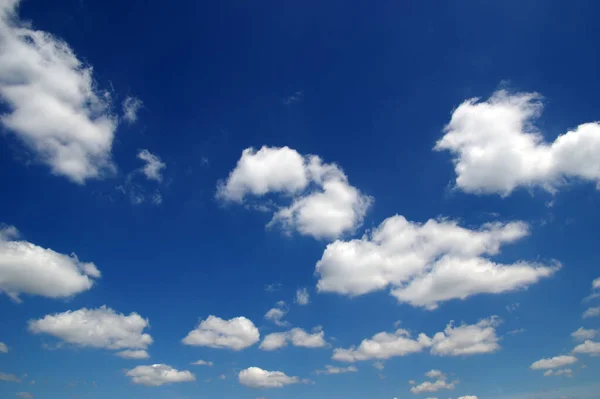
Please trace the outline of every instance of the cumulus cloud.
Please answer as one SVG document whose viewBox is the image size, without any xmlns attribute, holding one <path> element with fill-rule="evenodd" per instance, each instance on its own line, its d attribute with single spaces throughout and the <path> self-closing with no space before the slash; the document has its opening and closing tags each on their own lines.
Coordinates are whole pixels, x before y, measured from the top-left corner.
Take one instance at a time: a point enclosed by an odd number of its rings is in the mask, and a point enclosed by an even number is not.
<svg viewBox="0 0 600 399">
<path fill-rule="evenodd" d="M 486 102 L 470 98 L 453 111 L 450 122 L 445 128 L 445 135 L 435 144 L 435 150 L 440 151 L 446 150 L 452 153 L 456 176 L 456 186 L 465 192 L 486 194 L 495 193 L 506 196 L 519 187 L 539 187 L 552 193 L 569 180 L 579 180 L 600 183 L 600 123 L 585 123 L 559 136 L 551 143 L 545 142 L 542 133 L 535 128 L 533 121 L 540 116 L 543 108 L 540 94 L 534 93 L 510 93 L 504 90 L 495 92 Z"/>
<path fill-rule="evenodd" d="M 547 377 L 548 376 L 559 376 L 564 375 L 568 377 L 572 377 L 573 372 L 571 368 L 566 368 L 564 369 L 554 370 L 550 369 L 543 373 L 543 376 Z"/>
<path fill-rule="evenodd" d="M 498 223 L 486 223 L 478 229 L 461 228 L 457 222 L 445 219 L 429 220 L 423 224 L 411 222 L 402 216 L 397 215 L 387 219 L 378 227 L 361 238 L 348 241 L 338 240 L 328 245 L 316 266 L 316 272 L 319 277 L 317 287 L 320 292 L 332 292 L 354 296 L 388 288 L 398 301 L 432 310 L 441 302 L 453 299 L 465 299 L 473 295 L 484 293 L 495 294 L 522 289 L 556 272 L 560 265 L 548 266 L 522 261 L 511 264 L 497 264 L 486 257 L 499 254 L 502 244 L 512 243 L 528 235 L 528 225 L 522 222 Z"/>
<path fill-rule="evenodd" d="M 289 385 L 298 383 L 299 381 L 298 377 L 293 376 L 291 377 L 280 371 L 269 371 L 256 367 L 250 367 L 241 371 L 238 376 L 239 382 L 243 385 L 253 388 L 280 388 Z"/>
<path fill-rule="evenodd" d="M 592 288 L 595 289 L 600 289 L 600 277 L 599 277 L 595 279 L 594 279 L 592 283 Z"/>
<path fill-rule="evenodd" d="M 316 370 L 315 373 L 319 375 L 324 374 L 328 375 L 333 374 L 342 374 L 347 373 L 356 372 L 359 370 L 354 366 L 343 367 L 328 365 L 326 365 L 324 370 Z"/>
<path fill-rule="evenodd" d="M 582 327 L 580 327 L 580 328 L 572 333 L 571 334 L 572 337 L 578 340 L 582 341 L 592 339 L 596 336 L 600 334 L 600 330 L 588 329 L 586 329 Z"/>
<path fill-rule="evenodd" d="M 126 375 L 130 377 L 134 383 L 149 386 L 159 386 L 167 384 L 193 381 L 196 379 L 194 374 L 186 370 L 180 371 L 168 365 L 162 364 L 154 364 L 150 365 L 138 366 L 130 370 L 126 370 Z"/>
<path fill-rule="evenodd" d="M 143 331 L 149 327 L 149 322 L 138 314 L 134 312 L 128 315 L 121 314 L 105 306 L 95 309 L 83 308 L 79 310 L 48 315 L 38 320 L 29 320 L 28 325 L 29 331 L 35 334 L 46 334 L 51 335 L 67 343 L 81 347 L 101 348 L 110 350 L 133 349 L 145 350 L 153 341 L 152 337 Z M 121 352 L 121 357 L 130 357 Z"/>
<path fill-rule="evenodd" d="M 583 318 L 587 318 L 600 316 L 600 307 L 589 307 L 583 314 Z"/>
<path fill-rule="evenodd" d="M 8 353 L 8 348 L 6 344 L 2 342 L 0 342 L 0 353 Z"/>
<path fill-rule="evenodd" d="M 446 375 L 442 372 L 441 371 L 436 369 L 433 369 L 425 373 L 425 375 L 426 377 L 434 379 L 435 378 L 441 378 L 445 379 L 446 377 Z"/>
<path fill-rule="evenodd" d="M 92 288 L 95 279 L 100 278 L 101 274 L 93 263 L 80 261 L 75 254 L 66 255 L 36 245 L 29 242 L 18 239 L 19 235 L 18 230 L 13 226 L 0 226 L 0 292 L 3 292 L 15 301 L 20 302 L 20 294 L 36 295 L 52 298 L 64 298 L 69 297 Z"/>
<path fill-rule="evenodd" d="M 142 160 L 146 163 L 142 170 L 143 174 L 150 180 L 162 181 L 162 170 L 166 167 L 166 163 L 162 162 L 160 158 L 154 154 L 150 153 L 147 149 L 139 150 L 138 156 L 137 154 L 138 159 Z"/>
<path fill-rule="evenodd" d="M 125 121 L 131 124 L 136 122 L 138 117 L 138 111 L 143 107 L 143 103 L 138 97 L 129 96 L 125 98 L 122 104 L 123 117 Z"/>
<path fill-rule="evenodd" d="M 561 355 L 563 356 L 558 356 L 551 358 L 544 358 L 539 360 L 535 362 L 530 365 L 530 369 L 534 370 L 545 369 L 553 369 L 562 367 L 573 364 L 579 360 L 576 357 L 568 355 Z"/>
<path fill-rule="evenodd" d="M 348 183 L 347 177 L 337 165 L 324 163 L 320 157 L 313 155 L 304 156 L 289 147 L 271 147 L 263 146 L 259 151 L 249 148 L 245 149 L 235 168 L 231 172 L 226 180 L 219 182 L 217 189 L 217 197 L 225 201 L 244 203 L 248 196 L 263 197 L 268 194 L 279 194 L 279 200 L 287 201 L 290 205 L 276 205 L 275 212 L 269 226 L 279 225 L 287 231 L 296 231 L 301 234 L 318 238 L 333 239 L 343 234 L 355 231 L 361 224 L 373 200 Z"/>
<path fill-rule="evenodd" d="M 295 303 L 299 305 L 305 305 L 309 304 L 310 298 L 307 288 L 301 288 L 296 291 Z"/>
<path fill-rule="evenodd" d="M 600 356 L 600 342 L 595 342 L 590 340 L 586 340 L 585 342 L 576 346 L 573 350 L 574 353 L 578 353 L 587 354 L 594 356 Z"/>
<path fill-rule="evenodd" d="M 238 351 L 253 345 L 260 340 L 260 336 L 259 331 L 251 320 L 244 317 L 238 317 L 228 320 L 224 320 L 211 314 L 206 320 L 201 320 L 196 329 L 192 330 L 188 334 L 182 341 L 185 345 L 199 346 L 203 346 L 215 348 L 226 348 Z"/>
<path fill-rule="evenodd" d="M 282 320 L 288 312 L 285 302 L 279 301 L 274 308 L 271 308 L 264 316 L 265 319 L 272 321 L 276 325 L 284 327 L 290 324 L 286 321 Z"/>
<path fill-rule="evenodd" d="M 320 328 L 316 328 L 313 333 L 309 333 L 300 328 L 294 328 L 287 332 L 281 332 L 269 334 L 264 338 L 259 348 L 266 351 L 276 350 L 286 346 L 290 343 L 294 346 L 308 348 L 319 348 L 327 346 L 327 343 L 324 338 L 324 332 Z"/>
<path fill-rule="evenodd" d="M 211 367 L 213 366 L 213 362 L 211 361 L 199 360 L 190 364 L 195 365 L 207 366 Z"/>
<path fill-rule="evenodd" d="M 452 390 L 455 388 L 455 382 L 447 382 L 445 379 L 441 378 L 435 381 L 426 381 L 418 385 L 411 387 L 410 390 L 413 394 L 419 394 L 425 392 L 436 392 L 443 389 Z"/>
<path fill-rule="evenodd" d="M 124 358 L 129 359 L 146 359 L 150 357 L 146 350 L 126 350 L 118 352 L 114 355 Z"/>
<path fill-rule="evenodd" d="M 47 32 L 36 30 L 19 20 L 16 11 L 20 0 L 5 0 L 0 3 L 0 42 L 3 50 L 0 54 L 0 96 L 7 110 L 0 118 L 1 124 L 16 136 L 35 156 L 38 161 L 49 166 L 53 174 L 64 176 L 77 183 L 83 184 L 87 179 L 101 177 L 104 173 L 116 170 L 110 156 L 117 123 L 116 119 L 110 112 L 110 102 L 107 92 L 98 91 L 92 77 L 92 68 L 81 62 L 67 43 Z"/>
</svg>

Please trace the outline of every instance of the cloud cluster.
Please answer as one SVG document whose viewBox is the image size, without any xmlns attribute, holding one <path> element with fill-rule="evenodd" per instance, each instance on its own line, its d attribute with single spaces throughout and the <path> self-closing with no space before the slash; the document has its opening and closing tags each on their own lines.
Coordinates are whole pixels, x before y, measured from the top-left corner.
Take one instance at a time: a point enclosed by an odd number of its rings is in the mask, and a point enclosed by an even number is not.
<svg viewBox="0 0 600 399">
<path fill-rule="evenodd" d="M 238 317 L 228 320 L 224 320 L 211 314 L 206 320 L 201 320 L 197 327 L 189 333 L 182 341 L 185 345 L 199 346 L 203 346 L 215 348 L 224 348 L 238 351 L 253 345 L 260 340 L 260 333 L 252 321 L 244 317 Z"/>
<path fill-rule="evenodd" d="M 194 374 L 186 370 L 180 371 L 168 365 L 162 364 L 155 364 L 149 365 L 138 366 L 130 370 L 126 370 L 126 375 L 131 378 L 134 383 L 149 386 L 159 386 L 168 384 L 194 381 L 196 379 Z"/>
<path fill-rule="evenodd" d="M 600 123 L 585 123 L 559 136 L 551 143 L 545 142 L 542 135 L 532 123 L 541 114 L 543 107 L 540 94 L 534 93 L 510 93 L 504 90 L 495 92 L 488 100 L 471 99 L 464 102 L 453 111 L 450 123 L 446 126 L 444 136 L 436 143 L 435 150 L 440 151 L 446 150 L 452 153 L 456 176 L 456 186 L 465 192 L 486 194 L 495 193 L 506 196 L 519 187 L 539 187 L 552 193 L 569 180 L 579 180 L 600 183 Z"/>
<path fill-rule="evenodd" d="M 269 334 L 264 338 L 259 348 L 266 351 L 276 350 L 286 346 L 290 343 L 294 346 L 308 348 L 318 348 L 325 347 L 327 343 L 324 338 L 324 331 L 317 327 L 312 334 L 307 332 L 300 328 L 294 328 L 289 331 Z"/>
<path fill-rule="evenodd" d="M 447 382 L 447 376 L 439 370 L 434 369 L 424 374 L 429 378 L 436 380 L 432 381 L 425 381 L 422 383 L 411 387 L 410 390 L 413 394 L 418 394 L 426 392 L 436 392 L 443 389 L 449 390 L 453 390 L 458 382 L 459 381 Z"/>
<path fill-rule="evenodd" d="M 559 376 L 563 375 L 568 377 L 572 377 L 573 373 L 572 369 L 568 368 L 563 368 L 565 369 L 554 370 L 550 369 L 544 372 L 542 375 L 546 377 L 551 376 Z"/>
<path fill-rule="evenodd" d="M 316 155 L 302 155 L 288 147 L 271 147 L 263 146 L 259 151 L 249 148 L 245 149 L 235 168 L 231 172 L 226 180 L 218 183 L 217 197 L 225 201 L 243 203 L 248 196 L 263 197 L 269 194 L 278 194 L 281 200 L 289 199 L 291 204 L 277 207 L 269 226 L 279 225 L 288 231 L 295 230 L 301 234 L 319 238 L 334 239 L 345 233 L 351 233 L 360 226 L 373 200 L 348 183 L 347 177 L 337 165 L 325 163 Z"/>
<path fill-rule="evenodd" d="M 101 274 L 94 263 L 81 262 L 75 254 L 66 255 L 36 245 L 26 241 L 18 240 L 19 234 L 15 226 L 0 226 L 0 291 L 20 303 L 20 294 L 35 295 L 53 298 L 66 298 L 91 289 L 94 283 L 94 279 L 100 278 Z"/>
<path fill-rule="evenodd" d="M 402 216 L 397 215 L 387 219 L 378 227 L 361 238 L 348 241 L 338 240 L 328 245 L 316 266 L 316 273 L 319 277 L 317 287 L 320 292 L 331 292 L 353 296 L 360 295 L 390 287 L 391 293 L 398 301 L 434 310 L 440 302 L 455 299 L 463 299 L 481 293 L 496 294 L 525 288 L 543 278 L 553 275 L 559 268 L 559 264 L 550 266 L 521 261 L 511 264 L 497 264 L 487 257 L 499 254 L 501 245 L 514 242 L 528 235 L 528 225 L 522 222 L 498 223 L 486 223 L 478 229 L 470 229 L 459 226 L 457 222 L 445 219 L 428 221 L 423 224 L 409 221 Z"/>
<path fill-rule="evenodd" d="M 0 97 L 8 110 L 0 118 L 0 122 L 22 142 L 35 156 L 38 161 L 49 166 L 53 174 L 64 176 L 77 183 L 84 183 L 87 179 L 100 177 L 106 172 L 116 170 L 110 156 L 118 120 L 110 112 L 110 100 L 107 92 L 98 91 L 92 77 L 92 68 L 81 62 L 67 43 L 46 32 L 33 29 L 27 24 L 20 21 L 15 13 L 20 0 L 5 0 L 0 3 L 0 41 L 2 48 L 0 55 Z"/>
<path fill-rule="evenodd" d="M 298 377 L 293 376 L 291 377 L 280 371 L 269 371 L 256 367 L 250 367 L 239 372 L 238 376 L 239 382 L 243 385 L 253 388 L 279 388 L 300 382 Z"/>
</svg>

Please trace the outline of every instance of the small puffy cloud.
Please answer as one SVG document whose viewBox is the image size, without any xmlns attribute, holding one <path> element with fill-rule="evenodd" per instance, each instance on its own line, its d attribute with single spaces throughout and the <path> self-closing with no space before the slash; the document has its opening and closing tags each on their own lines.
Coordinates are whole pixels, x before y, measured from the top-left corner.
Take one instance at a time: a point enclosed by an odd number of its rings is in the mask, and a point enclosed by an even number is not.
<svg viewBox="0 0 600 399">
<path fill-rule="evenodd" d="M 168 365 L 162 364 L 154 364 L 152 365 L 138 366 L 130 370 L 126 370 L 126 375 L 130 377 L 134 383 L 149 386 L 159 386 L 167 384 L 193 381 L 196 379 L 194 374 L 187 370 L 179 371 Z"/>
<path fill-rule="evenodd" d="M 578 340 L 582 341 L 592 339 L 596 336 L 600 334 L 600 330 L 588 329 L 586 329 L 582 327 L 580 327 L 580 328 L 572 333 L 571 334 L 572 337 Z"/>
<path fill-rule="evenodd" d="M 136 122 L 137 120 L 139 110 L 143 107 L 143 103 L 138 97 L 129 96 L 125 98 L 122 104 L 123 117 L 125 121 L 131 124 Z"/>
<path fill-rule="evenodd" d="M 544 372 L 542 375 L 546 377 L 551 376 L 559 376 L 563 375 L 568 377 L 572 377 L 573 373 L 572 369 L 568 368 L 563 368 L 565 369 L 554 370 L 550 369 Z"/>
<path fill-rule="evenodd" d="M 211 367 L 213 366 L 213 362 L 211 361 L 199 360 L 190 364 L 194 365 L 207 366 Z"/>
<path fill-rule="evenodd" d="M 576 346 L 573 350 L 574 353 L 588 354 L 589 355 L 596 356 L 600 356 L 600 342 L 595 342 L 590 340 L 586 340 L 585 342 Z"/>
<path fill-rule="evenodd" d="M 495 193 L 506 196 L 519 187 L 537 187 L 553 192 L 570 180 L 579 180 L 600 183 L 600 123 L 585 123 L 559 136 L 552 142 L 545 142 L 542 133 L 535 128 L 533 121 L 541 114 L 543 107 L 540 94 L 534 93 L 510 93 L 504 90 L 495 92 L 487 101 L 471 99 L 464 102 L 453 111 L 450 122 L 445 128 L 444 135 L 435 145 L 436 151 L 448 151 L 452 154 L 456 175 L 456 186 L 465 192 L 481 194 Z"/>
<path fill-rule="evenodd" d="M 585 318 L 595 317 L 600 316 L 600 307 L 590 307 L 583 313 L 582 317 Z"/>
<path fill-rule="evenodd" d="M 562 367 L 573 364 L 578 360 L 576 357 L 568 355 L 561 355 L 563 356 L 558 356 L 551 358 L 544 358 L 539 360 L 535 362 L 530 365 L 530 369 L 534 370 L 545 369 L 553 369 Z"/>
<path fill-rule="evenodd" d="M 521 261 L 511 264 L 498 264 L 485 257 L 499 254 L 502 244 L 512 243 L 528 235 L 528 225 L 522 222 L 498 223 L 486 223 L 478 229 L 461 228 L 457 222 L 445 219 L 430 220 L 423 224 L 409 221 L 402 216 L 397 215 L 387 219 L 378 227 L 361 238 L 348 241 L 336 241 L 328 245 L 316 266 L 316 273 L 319 277 L 317 287 L 320 292 L 331 292 L 353 296 L 390 288 L 392 295 L 400 301 L 431 310 L 437 308 L 439 303 L 453 299 L 465 299 L 473 295 L 485 293 L 496 294 L 522 289 L 544 278 L 551 276 L 559 269 L 559 265 L 548 266 Z"/>
<path fill-rule="evenodd" d="M 101 274 L 93 262 L 81 262 L 75 254 L 67 255 L 56 252 L 51 249 L 41 247 L 29 242 L 18 239 L 19 235 L 18 230 L 13 226 L 0 226 L 0 290 L 19 303 L 21 294 L 42 296 L 52 298 L 66 298 L 91 289 L 94 283 L 94 279 L 100 278 Z"/>
<path fill-rule="evenodd" d="M 271 351 L 279 349 L 288 345 L 288 336 L 287 332 L 280 332 L 278 333 L 272 333 L 265 336 L 259 347 L 259 349 L 267 351 Z"/>
<path fill-rule="evenodd" d="M 46 334 L 51 335 L 67 343 L 82 347 L 101 348 L 113 350 L 128 349 L 146 349 L 153 341 L 152 337 L 143 331 L 149 327 L 149 322 L 138 314 L 134 312 L 128 315 L 121 314 L 105 306 L 95 309 L 84 308 L 74 311 L 69 311 L 48 315 L 38 320 L 29 320 L 28 325 L 29 331 L 35 334 Z"/>
<path fill-rule="evenodd" d="M 25 399 L 34 399 L 34 395 L 32 393 L 28 392 L 19 392 L 15 394 L 18 398 Z"/>
<path fill-rule="evenodd" d="M 185 345 L 199 346 L 203 346 L 215 348 L 226 348 L 238 351 L 253 345 L 260 340 L 260 336 L 259 331 L 252 321 L 244 317 L 238 317 L 228 320 L 224 320 L 211 314 L 206 320 L 201 320 L 196 329 L 192 330 L 188 334 L 182 341 Z"/>
<path fill-rule="evenodd" d="M 162 170 L 166 167 L 166 163 L 162 162 L 160 158 L 154 154 L 150 153 L 147 149 L 144 149 L 139 151 L 137 158 L 144 161 L 147 164 L 141 169 L 147 179 L 151 180 L 162 181 Z"/>
<path fill-rule="evenodd" d="M 433 382 L 429 381 L 426 381 L 420 384 L 414 386 L 409 389 L 414 394 L 419 394 L 425 392 L 436 392 L 442 389 L 453 390 L 455 387 L 455 383 L 451 382 L 447 382 L 447 381 L 443 379 L 439 379 Z"/>
<path fill-rule="evenodd" d="M 241 371 L 238 376 L 239 382 L 243 385 L 253 388 L 280 388 L 289 385 L 298 383 L 299 381 L 298 377 L 293 376 L 291 377 L 280 371 L 269 371 L 256 367 L 250 367 Z"/>
<path fill-rule="evenodd" d="M 600 277 L 599 277 L 595 279 L 594 279 L 592 283 L 592 288 L 595 289 L 600 289 Z"/>
<path fill-rule="evenodd" d="M 324 370 L 316 370 L 315 373 L 321 375 L 319 374 L 324 374 L 328 375 L 333 374 L 342 374 L 346 373 L 357 372 L 358 370 L 355 366 L 341 367 L 329 365 L 326 365 Z"/>
<path fill-rule="evenodd" d="M 21 380 L 20 378 L 13 374 L 6 373 L 2 372 L 0 372 L 0 381 L 9 382 L 20 382 Z"/>
<path fill-rule="evenodd" d="M 271 308 L 264 316 L 265 319 L 269 320 L 275 324 L 284 327 L 290 324 L 286 321 L 282 320 L 288 312 L 284 301 L 279 301 L 274 308 Z"/>
<path fill-rule="evenodd" d="M 424 374 L 426 377 L 434 379 L 435 378 L 446 378 L 445 374 L 440 371 L 440 370 L 433 369 Z"/>
<path fill-rule="evenodd" d="M 0 342 L 0 353 L 8 353 L 8 348 L 6 344 L 2 342 Z"/>
<path fill-rule="evenodd" d="M 88 179 L 101 177 L 106 172 L 115 170 L 111 157 L 111 151 L 117 125 L 117 118 L 110 113 L 110 102 L 107 92 L 98 91 L 92 76 L 92 67 L 81 62 L 67 43 L 47 32 L 33 29 L 29 23 L 21 21 L 15 13 L 20 0 L 0 1 L 0 37 L 2 41 L 2 51 L 0 55 L 0 97 L 6 109 L 0 119 L 1 124 L 31 150 L 38 161 L 49 166 L 53 174 L 64 176 L 73 181 L 82 184 Z"/>
<path fill-rule="evenodd" d="M 115 353 L 116 357 L 117 356 L 128 359 L 146 359 L 150 357 L 146 350 L 125 350 Z"/>
<path fill-rule="evenodd" d="M 435 355 L 446 356 L 465 356 L 479 354 L 493 353 L 500 349 L 498 342 L 499 340 L 496 334 L 496 328 L 500 322 L 498 317 L 494 316 L 482 320 L 472 325 L 463 324 L 459 326 L 454 326 L 453 322 L 449 323 L 443 332 L 438 332 L 433 336 L 432 341 L 431 353 Z"/>
<path fill-rule="evenodd" d="M 287 332 L 281 332 L 269 334 L 264 338 L 259 348 L 266 351 L 268 351 L 279 349 L 286 346 L 290 343 L 294 346 L 308 348 L 319 348 L 327 346 L 327 343 L 324 338 L 324 332 L 318 328 L 313 333 L 309 333 L 300 328 L 294 328 Z"/>
<path fill-rule="evenodd" d="M 317 238 L 333 239 L 345 233 L 354 232 L 361 224 L 373 200 L 348 183 L 347 177 L 337 165 L 324 163 L 319 156 L 311 155 L 304 156 L 289 147 L 271 147 L 263 146 L 259 151 L 249 148 L 245 149 L 235 168 L 231 171 L 227 180 L 219 182 L 217 189 L 217 197 L 225 201 L 244 203 L 248 197 L 263 197 L 268 194 L 279 194 L 279 200 L 288 205 L 277 205 L 273 218 L 268 226 L 280 225 L 287 231 L 294 231 Z"/>
<path fill-rule="evenodd" d="M 307 288 L 301 288 L 296 291 L 295 303 L 299 305 L 305 305 L 309 304 L 310 298 Z"/>
</svg>

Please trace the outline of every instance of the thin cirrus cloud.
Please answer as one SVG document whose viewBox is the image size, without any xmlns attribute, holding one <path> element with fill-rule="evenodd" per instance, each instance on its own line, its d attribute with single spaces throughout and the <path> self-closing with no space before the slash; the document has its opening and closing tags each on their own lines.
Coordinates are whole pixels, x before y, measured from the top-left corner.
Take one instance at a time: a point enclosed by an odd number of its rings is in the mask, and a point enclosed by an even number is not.
<svg viewBox="0 0 600 399">
<path fill-rule="evenodd" d="M 174 383 L 178 383 L 195 381 L 195 375 L 189 371 L 185 370 L 181 371 L 176 369 L 171 366 L 163 364 L 155 364 L 151 365 L 138 366 L 130 370 L 126 370 L 126 375 L 131 378 L 133 383 L 149 386 L 160 386 Z"/>
<path fill-rule="evenodd" d="M 117 118 L 111 114 L 108 93 L 97 90 L 92 75 L 92 67 L 81 62 L 67 43 L 46 32 L 34 30 L 15 15 L 21 0 L 5 0 L 0 3 L 0 38 L 2 45 L 0 56 L 0 97 L 9 109 L 0 119 L 1 123 L 33 153 L 37 161 L 48 166 L 53 174 L 64 176 L 76 183 L 82 184 L 88 179 L 99 178 L 116 170 L 110 155 L 117 125 Z"/>
<path fill-rule="evenodd" d="M 250 367 L 240 371 L 238 377 L 240 384 L 244 385 L 251 388 L 281 388 L 287 385 L 295 384 L 300 382 L 299 378 L 294 376 L 289 376 L 280 371 L 269 371 L 256 367 Z"/>
<path fill-rule="evenodd" d="M 574 129 L 560 135 L 552 142 L 545 142 L 543 136 L 533 125 L 533 121 L 540 116 L 543 109 L 542 98 L 538 93 L 511 93 L 505 90 L 498 90 L 487 100 L 471 99 L 464 102 L 455 109 L 442 137 L 433 148 L 438 151 L 448 151 L 452 154 L 456 175 L 456 187 L 468 193 L 509 195 L 519 187 L 538 187 L 553 193 L 570 180 L 579 180 L 600 184 L 600 124 L 596 122 L 581 124 Z"/>
<path fill-rule="evenodd" d="M 259 347 L 261 350 L 268 351 L 273 351 L 284 347 L 291 343 L 294 347 L 315 348 L 321 348 L 327 346 L 327 343 L 324 338 L 325 333 L 319 326 L 313 330 L 313 333 L 309 333 L 300 328 L 294 328 L 289 331 L 269 334 L 265 336 Z"/>
<path fill-rule="evenodd" d="M 238 317 L 227 320 L 222 319 L 211 314 L 206 320 L 201 320 L 197 327 L 189 333 L 182 341 L 185 345 L 196 346 L 201 346 L 239 351 L 255 344 L 260 338 L 260 333 L 252 321 L 244 317 Z"/>
<path fill-rule="evenodd" d="M 541 279 L 552 276 L 561 266 L 556 263 L 550 266 L 521 261 L 511 264 L 494 263 L 489 257 L 500 253 L 500 246 L 518 241 L 529 234 L 529 226 L 524 222 L 488 223 L 477 229 L 470 229 L 459 226 L 457 222 L 445 219 L 429 220 L 423 224 L 409 221 L 402 216 L 397 215 L 387 219 L 371 232 L 358 239 L 348 241 L 338 240 L 328 245 L 316 266 L 316 274 L 320 277 L 316 287 L 320 291 L 356 296 L 391 287 L 391 293 L 398 301 L 432 310 L 437 308 L 439 303 L 453 299 L 464 299 L 477 294 L 497 294 L 525 288 Z"/>
<path fill-rule="evenodd" d="M 90 262 L 81 262 L 75 254 L 65 255 L 23 240 L 19 240 L 19 231 L 13 226 L 0 226 L 0 292 L 4 293 L 17 302 L 21 301 L 20 295 L 33 295 L 51 298 L 67 298 L 92 288 L 96 279 L 100 278 L 101 274 L 95 264 Z"/>
<path fill-rule="evenodd" d="M 244 150 L 236 166 L 225 181 L 220 181 L 217 187 L 217 198 L 227 202 L 242 203 L 246 202 L 248 197 L 264 197 L 269 194 L 279 194 L 278 201 L 286 204 L 274 206 L 272 219 L 268 226 L 280 225 L 286 232 L 296 231 L 301 234 L 321 239 L 334 239 L 343 234 L 354 232 L 362 223 L 373 199 L 349 184 L 347 176 L 337 165 L 324 163 L 320 157 L 315 155 L 302 155 L 295 150 L 288 147 L 270 147 L 264 146 L 259 150 L 248 148 Z M 256 206 L 264 208 L 265 203 Z"/>
</svg>

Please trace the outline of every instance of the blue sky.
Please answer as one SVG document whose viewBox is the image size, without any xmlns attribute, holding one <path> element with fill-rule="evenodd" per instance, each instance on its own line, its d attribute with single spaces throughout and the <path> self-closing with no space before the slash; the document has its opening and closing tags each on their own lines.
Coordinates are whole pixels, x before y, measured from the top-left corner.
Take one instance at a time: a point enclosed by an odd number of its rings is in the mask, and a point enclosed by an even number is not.
<svg viewBox="0 0 600 399">
<path fill-rule="evenodd" d="M 181 1 L 170 6 L 158 1 L 0 0 L 0 184 L 0 396 L 26 398 L 217 398 L 322 399 L 465 398 L 522 399 L 599 398 L 600 280 L 597 230 L 600 180 L 600 134 L 596 2 L 398 2 L 318 1 L 212 2 Z"/>
</svg>

